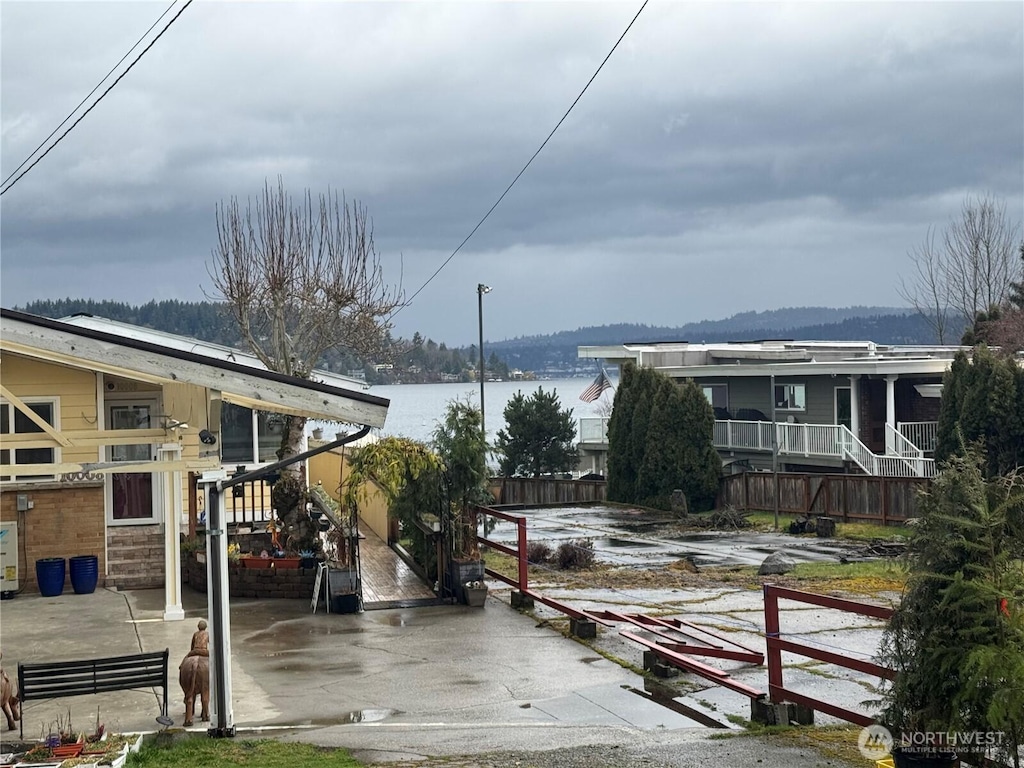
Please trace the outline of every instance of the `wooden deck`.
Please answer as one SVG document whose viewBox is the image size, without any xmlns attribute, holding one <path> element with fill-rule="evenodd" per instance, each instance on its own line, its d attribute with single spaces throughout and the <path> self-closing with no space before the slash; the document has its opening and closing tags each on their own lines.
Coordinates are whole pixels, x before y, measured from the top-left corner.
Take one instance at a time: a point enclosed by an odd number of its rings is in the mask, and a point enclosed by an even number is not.
<svg viewBox="0 0 1024 768">
<path fill-rule="evenodd" d="M 383 541 L 372 531 L 365 529 L 360 544 L 360 555 L 364 609 L 369 610 L 398 607 L 410 607 L 438 604 L 438 598 L 430 587 Z"/>
</svg>

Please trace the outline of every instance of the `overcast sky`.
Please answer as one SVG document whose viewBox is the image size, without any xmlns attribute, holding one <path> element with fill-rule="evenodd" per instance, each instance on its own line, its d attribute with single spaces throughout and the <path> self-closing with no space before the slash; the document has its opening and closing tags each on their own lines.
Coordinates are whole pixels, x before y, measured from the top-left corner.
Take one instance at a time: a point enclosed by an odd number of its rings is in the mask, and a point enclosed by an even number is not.
<svg viewBox="0 0 1024 768">
<path fill-rule="evenodd" d="M 910 272 L 906 253 L 957 213 L 967 195 L 993 194 L 1016 220 L 1024 207 L 1024 2 L 681 3 L 652 0 L 560 130 L 477 234 L 395 320 L 396 332 L 463 345 L 477 338 L 477 283 L 494 287 L 484 299 L 485 337 L 495 339 L 619 322 L 671 325 L 787 306 L 899 305 L 897 274 Z M 9 307 L 42 298 L 92 298 L 144 303 L 152 299 L 200 300 L 211 287 L 206 268 L 215 239 L 214 206 L 223 199 L 252 196 L 280 174 L 290 191 L 339 189 L 368 206 L 387 278 L 413 294 L 469 233 L 564 113 L 639 8 L 640 2 L 313 3 L 196 2 L 61 144 L 2 197 L 2 304 Z M 2 169 L 4 178 L 52 131 L 166 8 L 168 3 L 20 2 L 2 3 Z"/>
</svg>

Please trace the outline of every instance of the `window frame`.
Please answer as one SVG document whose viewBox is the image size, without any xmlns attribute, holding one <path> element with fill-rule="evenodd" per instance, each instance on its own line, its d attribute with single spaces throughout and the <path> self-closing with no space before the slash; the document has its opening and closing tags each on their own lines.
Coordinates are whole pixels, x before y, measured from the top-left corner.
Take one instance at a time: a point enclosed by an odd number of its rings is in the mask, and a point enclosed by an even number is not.
<svg viewBox="0 0 1024 768">
<path fill-rule="evenodd" d="M 806 401 L 806 383 L 802 382 L 776 382 L 774 386 L 773 400 L 776 411 L 806 412 L 807 408 Z M 779 394 L 780 388 L 786 391 L 785 397 L 780 399 Z M 800 393 L 799 398 L 796 396 L 798 391 Z"/>
<path fill-rule="evenodd" d="M 729 406 L 729 389 L 727 383 L 699 383 L 698 385 L 701 389 L 702 393 L 708 401 L 712 408 L 719 407 L 728 410 Z M 716 406 L 714 400 L 714 392 L 718 390 L 724 391 L 724 405 Z"/>
<path fill-rule="evenodd" d="M 282 432 L 287 415 L 279 413 L 254 409 L 232 403 L 224 402 L 222 406 L 222 413 L 220 426 L 221 436 L 221 461 L 225 464 L 257 467 L 277 462 L 276 452 L 280 446 Z M 224 417 L 224 406 L 248 412 L 250 430 L 246 436 L 248 440 L 248 453 L 244 457 L 224 452 L 225 448 L 231 444 L 228 434 L 228 424 Z M 231 451 L 237 450 L 239 446 L 231 445 Z M 269 450 L 271 455 L 267 458 Z"/>
<path fill-rule="evenodd" d="M 13 447 L 5 447 L 1 450 L 8 454 L 8 463 L 13 466 L 20 464 L 35 464 L 42 463 L 59 464 L 61 460 L 61 450 L 59 445 L 48 448 L 21 449 Z M 56 431 L 60 432 L 60 398 L 56 396 L 40 396 L 36 397 L 24 397 L 20 400 L 27 406 L 47 403 L 51 409 L 51 419 L 47 422 Z M 19 432 L 16 428 L 17 415 L 20 411 L 13 403 L 6 399 L 0 398 L 0 409 L 8 409 L 7 430 L 0 429 L 0 435 L 31 434 L 46 435 L 45 431 L 31 432 Z M 55 482 L 58 478 L 57 474 L 49 475 L 18 476 L 8 475 L 0 475 L 0 484 L 37 483 Z M 50 462 L 30 461 L 17 461 L 17 453 L 23 450 L 50 450 Z"/>
</svg>

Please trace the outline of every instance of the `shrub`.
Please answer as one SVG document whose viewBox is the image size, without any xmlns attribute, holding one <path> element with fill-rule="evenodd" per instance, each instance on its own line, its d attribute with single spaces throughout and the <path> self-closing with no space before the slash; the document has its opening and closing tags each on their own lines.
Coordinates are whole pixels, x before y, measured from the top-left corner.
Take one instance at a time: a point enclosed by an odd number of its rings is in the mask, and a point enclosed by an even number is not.
<svg viewBox="0 0 1024 768">
<path fill-rule="evenodd" d="M 527 559 L 530 564 L 543 564 L 550 561 L 553 553 L 552 549 L 546 542 L 540 541 L 528 541 L 526 552 Z"/>
<path fill-rule="evenodd" d="M 573 539 L 564 542 L 559 545 L 555 555 L 555 561 L 560 569 L 580 569 L 587 568 L 593 565 L 595 558 L 592 539 Z"/>
</svg>

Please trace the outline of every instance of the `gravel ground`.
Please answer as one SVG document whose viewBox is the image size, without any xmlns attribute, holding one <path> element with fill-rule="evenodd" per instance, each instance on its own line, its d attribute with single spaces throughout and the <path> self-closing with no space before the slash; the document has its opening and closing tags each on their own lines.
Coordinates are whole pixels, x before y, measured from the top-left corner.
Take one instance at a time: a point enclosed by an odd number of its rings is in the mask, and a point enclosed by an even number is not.
<svg viewBox="0 0 1024 768">
<path fill-rule="evenodd" d="M 579 747 L 536 752 L 512 751 L 462 757 L 437 758 L 421 761 L 378 764 L 381 768 L 576 768 L 712 768 L 749 768 L 756 765 L 808 768 L 863 768 L 863 763 L 856 764 L 822 756 L 811 748 L 787 747 L 751 736 L 728 739 L 644 746 L 614 747 Z"/>
</svg>

